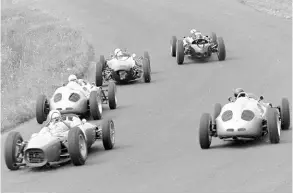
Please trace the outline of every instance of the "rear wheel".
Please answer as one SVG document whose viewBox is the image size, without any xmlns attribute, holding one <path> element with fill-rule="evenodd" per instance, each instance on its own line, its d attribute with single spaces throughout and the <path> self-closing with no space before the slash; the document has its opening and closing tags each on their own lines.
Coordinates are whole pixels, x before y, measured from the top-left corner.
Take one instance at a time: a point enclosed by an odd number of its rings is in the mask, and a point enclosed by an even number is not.
<svg viewBox="0 0 293 194">
<path fill-rule="evenodd" d="M 103 71 L 103 64 L 101 62 L 97 62 L 99 63 L 96 63 L 96 76 L 95 74 L 96 86 L 98 87 L 103 85 L 103 73 L 102 75 Z"/>
<path fill-rule="evenodd" d="M 143 76 L 145 83 L 149 83 L 151 80 L 150 64 L 149 60 L 145 58 L 142 60 L 143 68 Z"/>
<path fill-rule="evenodd" d="M 100 55 L 100 64 L 101 62 L 103 69 L 105 67 L 106 63 L 106 61 L 104 55 Z"/>
<path fill-rule="evenodd" d="M 86 140 L 84 134 L 80 128 L 76 127 L 70 130 L 68 134 L 68 151 L 71 158 L 73 164 L 76 166 L 84 165 L 85 162 L 87 158 L 88 152 Z"/>
<path fill-rule="evenodd" d="M 108 94 L 109 108 L 112 109 L 116 109 L 117 105 L 116 90 L 117 92 L 116 84 L 113 82 L 109 82 L 108 90 Z"/>
<path fill-rule="evenodd" d="M 280 139 L 280 129 L 278 125 L 278 119 L 277 110 L 272 108 L 268 108 L 267 113 L 267 127 L 269 135 L 270 142 L 274 144 L 279 143 Z"/>
<path fill-rule="evenodd" d="M 176 44 L 177 40 L 176 36 L 172 36 L 171 41 L 171 55 L 172 57 L 176 57 Z"/>
<path fill-rule="evenodd" d="M 210 36 L 213 44 L 217 44 L 217 38 L 216 33 L 213 32 L 212 31 Z"/>
<path fill-rule="evenodd" d="M 212 138 L 210 134 L 211 133 L 212 119 L 210 114 L 206 113 L 204 113 L 201 117 L 200 121 L 199 132 L 199 142 L 202 149 L 207 149 L 209 148 L 211 144 Z"/>
<path fill-rule="evenodd" d="M 280 109 L 282 110 L 280 110 L 281 120 L 281 128 L 284 130 L 289 129 L 290 125 L 290 115 L 289 102 L 287 98 L 282 98 Z"/>
<path fill-rule="evenodd" d="M 179 65 L 183 64 L 184 60 L 184 53 L 183 40 L 179 40 L 177 41 L 176 56 L 177 64 Z"/>
<path fill-rule="evenodd" d="M 19 132 L 13 131 L 8 134 L 8 135 L 5 142 L 5 154 L 4 152 L 5 161 L 7 168 L 11 170 L 18 170 L 19 168 L 18 164 L 22 162 L 22 158 L 20 158 L 21 150 L 20 151 L 20 146 L 23 141 L 23 139 Z"/>
<path fill-rule="evenodd" d="M 101 92 L 99 91 L 92 91 L 90 94 L 89 104 L 90 108 L 90 113 L 94 120 L 100 120 L 102 117 L 102 99 Z"/>
<path fill-rule="evenodd" d="M 218 56 L 218 60 L 221 61 L 225 60 L 226 56 L 226 53 L 224 41 L 222 37 L 218 37 L 218 42 L 217 40 L 218 44 L 218 50 L 217 54 Z"/>
<path fill-rule="evenodd" d="M 105 150 L 109 150 L 113 148 L 115 144 L 115 129 L 113 120 L 109 119 L 104 119 L 102 123 L 102 137 L 103 145 L 105 149 Z"/>
<path fill-rule="evenodd" d="M 48 114 L 49 103 L 45 95 L 41 95 L 37 98 L 36 109 L 36 119 L 39 124 L 41 124 L 45 121 L 46 121 Z"/>
</svg>

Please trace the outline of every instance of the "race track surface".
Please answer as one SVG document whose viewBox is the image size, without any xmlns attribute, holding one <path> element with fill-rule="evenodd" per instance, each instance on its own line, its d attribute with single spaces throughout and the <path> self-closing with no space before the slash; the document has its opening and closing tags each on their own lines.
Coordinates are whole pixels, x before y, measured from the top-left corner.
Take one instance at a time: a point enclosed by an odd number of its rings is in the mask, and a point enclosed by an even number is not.
<svg viewBox="0 0 293 194">
<path fill-rule="evenodd" d="M 141 56 L 146 49 L 150 54 L 153 74 L 151 84 L 139 83 L 117 87 L 119 108 L 113 111 L 105 110 L 104 115 L 114 117 L 116 128 L 116 148 L 105 152 L 101 143 L 95 144 L 84 166 L 76 167 L 71 164 L 62 167 L 46 170 L 35 170 L 23 169 L 13 172 L 7 169 L 2 156 L 2 192 L 292 192 L 292 130 L 282 132 L 280 144 L 273 145 L 266 141 L 242 144 L 235 144 L 214 139 L 209 150 L 201 150 L 198 141 L 198 129 L 200 116 L 204 112 L 212 112 L 214 103 L 218 102 L 224 104 L 232 93 L 232 88 L 241 87 L 248 91 L 264 96 L 266 101 L 278 105 L 283 95 L 292 100 L 291 22 L 255 11 L 233 0 L 158 0 L 154 1 L 118 0 L 51 0 L 49 1 L 37 1 L 36 6 L 42 6 L 68 16 L 73 25 L 83 25 L 86 36 L 94 44 L 97 57 L 101 54 L 107 55 L 116 47 L 123 47 Z M 191 28 L 196 28 L 205 33 L 213 31 L 224 38 L 227 51 L 227 60 L 219 63 L 216 56 L 208 63 L 186 61 L 184 65 L 178 66 L 169 53 L 169 42 L 172 35 L 180 37 L 188 34 Z M 41 128 L 33 119 L 17 128 L 26 138 Z M 2 136 L 2 148 L 7 134 Z"/>
</svg>

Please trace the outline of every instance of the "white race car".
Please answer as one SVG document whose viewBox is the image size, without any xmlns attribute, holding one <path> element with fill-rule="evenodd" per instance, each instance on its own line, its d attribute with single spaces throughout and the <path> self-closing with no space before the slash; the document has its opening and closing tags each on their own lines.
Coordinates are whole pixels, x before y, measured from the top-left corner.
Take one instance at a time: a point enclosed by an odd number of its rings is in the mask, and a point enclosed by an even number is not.
<svg viewBox="0 0 293 194">
<path fill-rule="evenodd" d="M 280 139 L 280 129 L 284 130 L 290 128 L 290 119 L 289 102 L 287 98 L 282 98 L 281 105 L 274 108 L 271 103 L 263 103 L 263 95 L 259 99 L 252 95 L 248 94 L 242 91 L 233 102 L 229 97 L 229 103 L 221 107 L 221 104 L 217 103 L 214 110 L 213 117 L 208 113 L 205 113 L 201 116 L 199 130 L 199 142 L 202 149 L 206 149 L 210 147 L 212 139 L 212 137 L 217 137 L 221 139 L 240 140 L 240 139 L 253 140 L 264 136 L 268 134 L 271 143 L 279 143 Z"/>
<path fill-rule="evenodd" d="M 81 84 L 75 82 L 71 82 L 56 89 L 49 101 L 45 95 L 40 95 L 37 100 L 36 109 L 36 119 L 39 124 L 41 124 L 45 121 L 50 110 L 59 110 L 62 114 L 69 113 L 77 114 L 82 117 L 87 118 L 91 115 L 94 120 L 98 120 L 102 118 L 102 114 L 103 108 L 102 104 L 109 104 L 110 109 L 116 109 L 117 105 L 116 90 L 116 85 L 114 82 L 110 82 L 107 89 L 100 86 L 96 86 L 94 83 L 90 84 L 89 82 L 85 82 Z"/>
<path fill-rule="evenodd" d="M 112 56 L 107 60 L 102 54 L 100 57 L 100 61 L 96 65 L 96 83 L 99 83 L 100 86 L 105 81 L 113 80 L 119 83 L 127 83 L 138 80 L 143 79 L 148 84 L 151 80 L 151 70 L 149 53 L 144 51 L 144 57 L 137 58 L 135 54 L 124 54 L 121 56 Z"/>
</svg>

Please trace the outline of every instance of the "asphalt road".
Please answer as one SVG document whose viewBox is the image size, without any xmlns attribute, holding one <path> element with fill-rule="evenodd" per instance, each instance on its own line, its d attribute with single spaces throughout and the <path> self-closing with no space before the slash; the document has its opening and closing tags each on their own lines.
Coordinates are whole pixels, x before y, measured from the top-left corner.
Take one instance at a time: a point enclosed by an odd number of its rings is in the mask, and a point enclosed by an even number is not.
<svg viewBox="0 0 293 194">
<path fill-rule="evenodd" d="M 111 111 L 105 110 L 104 115 L 113 117 L 116 125 L 116 148 L 110 151 L 104 151 L 101 142 L 94 146 L 84 166 L 76 167 L 70 164 L 65 166 L 48 170 L 38 170 L 23 169 L 14 172 L 7 170 L 1 153 L 2 192 L 292 192 L 292 130 L 282 132 L 280 144 L 273 145 L 266 141 L 242 144 L 236 144 L 213 139 L 210 150 L 201 150 L 198 141 L 198 129 L 200 116 L 204 112 L 212 112 L 214 103 L 219 102 L 224 104 L 232 93 L 232 88 L 241 87 L 258 95 L 264 95 L 266 101 L 278 104 L 283 96 L 292 99 L 291 22 L 286 20 L 260 13 L 233 0 L 163 0 L 150 1 L 144 0 L 98 0 L 51 0 L 36 2 L 36 6 L 41 6 L 67 17 L 73 25 L 82 26 L 87 37 L 95 46 L 97 55 L 104 54 L 106 55 L 116 47 L 125 47 L 141 56 L 146 49 L 150 54 L 153 74 L 151 84 L 139 83 L 118 87 L 119 109 Z M 181 37 L 189 33 L 190 28 L 196 28 L 207 33 L 213 31 L 224 38 L 227 50 L 227 59 L 223 62 L 218 62 L 216 56 L 208 63 L 187 61 L 182 67 L 177 65 L 175 59 L 170 56 L 169 41 L 172 35 Z M 20 126 L 16 130 L 21 132 L 25 138 L 41 128 L 35 121 L 33 120 Z M 6 139 L 6 134 L 1 137 L 2 143 Z"/>
</svg>

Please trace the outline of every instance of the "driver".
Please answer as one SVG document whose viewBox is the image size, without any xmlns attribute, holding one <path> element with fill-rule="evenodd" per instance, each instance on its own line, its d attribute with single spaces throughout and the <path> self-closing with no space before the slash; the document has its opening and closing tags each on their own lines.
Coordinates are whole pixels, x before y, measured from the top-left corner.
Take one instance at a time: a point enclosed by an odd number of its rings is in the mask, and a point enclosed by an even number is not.
<svg viewBox="0 0 293 194">
<path fill-rule="evenodd" d="M 127 52 L 123 52 L 120 48 L 116 48 L 114 51 L 114 56 L 116 57 L 120 57 L 125 56 L 130 57 L 131 55 L 131 54 Z"/>
<path fill-rule="evenodd" d="M 48 115 L 48 122 L 44 128 L 39 133 L 50 132 L 55 135 L 59 135 L 69 130 L 69 127 L 64 123 L 63 122 L 63 118 L 62 120 L 61 113 L 57 110 L 51 110 Z"/>
<path fill-rule="evenodd" d="M 234 91 L 234 97 L 237 98 L 237 96 L 240 94 L 238 93 L 242 93 L 245 91 L 241 88 L 236 88 Z"/>
<path fill-rule="evenodd" d="M 190 36 L 186 37 L 184 37 L 183 42 L 183 46 L 186 47 L 184 46 L 192 44 L 195 41 L 199 39 L 204 39 L 209 41 L 208 37 L 204 36 L 203 36 L 201 32 L 196 30 L 197 29 L 191 29 L 190 32 Z"/>
<path fill-rule="evenodd" d="M 80 91 L 84 93 L 85 96 L 89 97 L 90 89 L 93 86 L 84 80 L 82 79 L 77 79 L 77 76 L 73 74 L 71 74 L 68 78 L 68 82 L 70 82 L 66 85 L 70 87 L 70 84 L 75 90 L 77 88 L 74 85 L 72 86 L 71 83 L 76 83 L 83 88 L 80 88 Z"/>
</svg>

